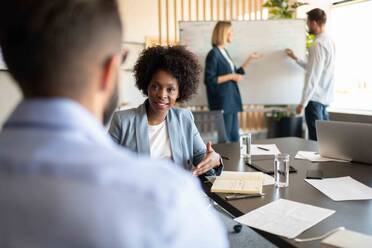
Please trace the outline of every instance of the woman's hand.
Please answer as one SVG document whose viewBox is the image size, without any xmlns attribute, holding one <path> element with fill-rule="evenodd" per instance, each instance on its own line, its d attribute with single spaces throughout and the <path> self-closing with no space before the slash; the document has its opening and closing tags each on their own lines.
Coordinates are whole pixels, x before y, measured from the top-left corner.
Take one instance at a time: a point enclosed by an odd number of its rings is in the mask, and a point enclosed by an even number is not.
<svg viewBox="0 0 372 248">
<path fill-rule="evenodd" d="M 231 74 L 231 80 L 235 81 L 236 82 L 241 82 L 239 81 L 243 80 L 243 75 L 239 74 Z"/>
<path fill-rule="evenodd" d="M 251 53 L 245 61 L 242 66 L 245 69 L 249 68 L 248 67 L 248 66 L 253 59 L 259 59 L 263 57 L 263 54 L 257 53 L 258 52 L 255 52 Z"/>
<path fill-rule="evenodd" d="M 259 59 L 263 57 L 263 54 L 257 53 L 258 52 L 254 52 L 250 54 L 248 58 L 248 59 L 252 60 L 253 59 Z"/>
<path fill-rule="evenodd" d="M 197 165 L 194 167 L 193 167 L 192 171 L 193 175 L 198 176 L 199 176 L 216 167 L 220 165 L 222 163 L 220 162 L 221 158 L 220 155 L 214 151 L 212 147 L 211 142 L 208 142 L 207 145 L 207 149 L 205 158 Z"/>
</svg>

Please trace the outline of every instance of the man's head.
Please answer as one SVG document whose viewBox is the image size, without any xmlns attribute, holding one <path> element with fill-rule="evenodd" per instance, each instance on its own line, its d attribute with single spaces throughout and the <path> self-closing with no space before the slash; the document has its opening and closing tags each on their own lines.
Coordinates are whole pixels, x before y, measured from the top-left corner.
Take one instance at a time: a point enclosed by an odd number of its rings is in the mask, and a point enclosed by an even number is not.
<svg viewBox="0 0 372 248">
<path fill-rule="evenodd" d="M 4 59 L 11 74 L 17 82 L 26 98 L 41 98 L 66 97 L 79 102 L 99 118 L 103 118 L 103 113 L 109 105 L 117 105 L 112 97 L 117 89 L 118 70 L 121 60 L 121 47 L 122 29 L 116 0 L 13 0 L 3 2 L 0 11 L 0 46 L 2 47 Z"/>
<path fill-rule="evenodd" d="M 326 13 L 322 10 L 318 8 L 315 8 L 308 12 L 307 13 L 307 24 L 309 29 L 309 33 L 312 34 L 316 35 L 321 33 L 322 31 L 323 33 L 324 27 L 325 25 L 327 20 Z"/>
</svg>

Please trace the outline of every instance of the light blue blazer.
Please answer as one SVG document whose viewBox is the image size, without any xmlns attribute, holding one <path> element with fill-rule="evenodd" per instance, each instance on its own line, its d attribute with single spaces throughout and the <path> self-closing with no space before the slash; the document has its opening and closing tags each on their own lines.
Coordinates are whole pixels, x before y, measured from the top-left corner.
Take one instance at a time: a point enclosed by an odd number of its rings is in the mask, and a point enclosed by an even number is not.
<svg viewBox="0 0 372 248">
<path fill-rule="evenodd" d="M 189 110 L 176 108 L 171 108 L 167 114 L 166 121 L 171 148 L 172 158 L 175 163 L 187 170 L 191 170 L 193 165 L 197 165 L 204 158 L 206 151 L 206 145 L 203 141 L 194 123 L 193 115 Z M 115 112 L 112 119 L 109 131 L 109 133 L 115 142 L 139 154 L 146 155 L 150 155 L 150 147 L 148 133 L 148 122 L 146 108 L 147 100 L 137 108 Z M 223 168 L 222 159 L 221 161 L 221 165 L 207 172 L 205 175 L 220 175 Z"/>
</svg>

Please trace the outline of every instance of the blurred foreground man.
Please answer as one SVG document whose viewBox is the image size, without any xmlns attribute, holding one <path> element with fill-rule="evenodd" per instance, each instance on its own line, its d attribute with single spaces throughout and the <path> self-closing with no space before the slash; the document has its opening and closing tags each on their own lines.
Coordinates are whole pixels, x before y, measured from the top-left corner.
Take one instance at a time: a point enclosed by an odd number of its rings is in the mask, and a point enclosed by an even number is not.
<svg viewBox="0 0 372 248">
<path fill-rule="evenodd" d="M 107 122 L 117 103 L 117 83 L 119 67 L 122 60 L 121 46 L 122 30 L 116 0 L 12 0 L 2 1 L 0 11 L 0 44 L 9 71 L 24 94 L 24 99 L 6 122 L 0 135 L 0 247 L 210 247 L 227 247 L 226 233 L 215 215 L 204 203 L 197 181 L 177 167 L 167 163 L 140 159 L 112 143 L 101 123 Z"/>
</svg>

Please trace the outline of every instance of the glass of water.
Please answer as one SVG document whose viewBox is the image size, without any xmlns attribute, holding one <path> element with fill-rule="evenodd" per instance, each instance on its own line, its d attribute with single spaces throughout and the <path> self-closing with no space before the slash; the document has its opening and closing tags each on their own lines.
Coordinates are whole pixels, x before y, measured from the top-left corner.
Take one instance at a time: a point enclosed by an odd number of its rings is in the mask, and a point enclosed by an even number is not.
<svg viewBox="0 0 372 248">
<path fill-rule="evenodd" d="M 244 158 L 250 157 L 251 153 L 251 149 L 252 137 L 251 133 L 247 133 L 249 134 L 243 134 L 245 135 L 241 136 L 241 146 L 243 149 L 243 157 L 246 157 Z"/>
<path fill-rule="evenodd" d="M 275 156 L 274 165 L 274 172 L 275 186 L 278 187 L 288 187 L 289 185 L 289 158 L 290 158 L 289 154 L 278 154 Z"/>
</svg>

